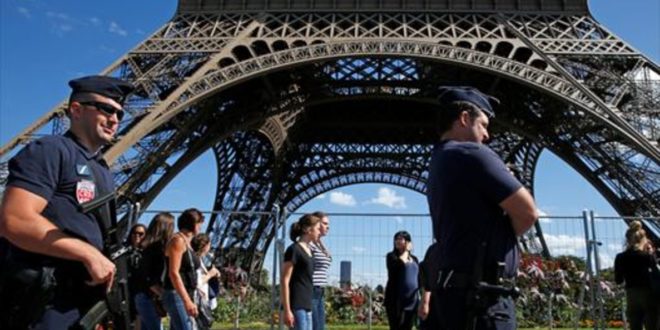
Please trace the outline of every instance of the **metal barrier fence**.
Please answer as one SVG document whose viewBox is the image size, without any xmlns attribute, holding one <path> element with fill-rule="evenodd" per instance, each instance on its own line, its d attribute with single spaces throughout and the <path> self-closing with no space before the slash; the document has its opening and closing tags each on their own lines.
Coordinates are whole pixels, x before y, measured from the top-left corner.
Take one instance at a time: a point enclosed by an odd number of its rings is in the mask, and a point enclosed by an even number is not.
<svg viewBox="0 0 660 330">
<path fill-rule="evenodd" d="M 350 261 L 352 268 L 352 284 L 368 284 L 373 287 L 385 284 L 387 279 L 385 264 L 385 255 L 393 249 L 393 234 L 401 230 L 406 230 L 411 234 L 414 247 L 413 254 L 421 259 L 432 240 L 431 220 L 429 214 L 371 214 L 349 213 L 330 213 L 330 231 L 324 242 L 332 252 L 333 260 L 330 276 L 332 284 L 339 284 L 340 270 L 338 266 L 340 261 Z M 628 227 L 624 220 L 632 218 L 593 215 L 593 225 L 589 211 L 582 215 L 570 216 L 554 216 L 544 215 L 539 219 L 545 240 L 552 257 L 568 255 L 587 259 L 587 243 L 591 240 L 599 242 L 594 248 L 599 255 L 600 269 L 612 268 L 616 254 L 623 250 L 625 239 L 624 234 Z M 285 227 L 287 235 L 291 224 L 303 213 L 295 213 L 288 216 Z M 660 217 L 645 218 L 646 221 L 660 221 Z M 589 240 L 585 231 L 585 220 L 588 221 Z M 285 246 L 292 242 L 286 236 Z M 595 270 L 595 260 L 593 266 Z"/>
<path fill-rule="evenodd" d="M 572 216 L 553 216 L 543 215 L 539 220 L 549 252 L 552 257 L 569 256 L 584 260 L 586 270 L 577 283 L 571 283 L 578 295 L 567 299 L 572 309 L 571 322 L 576 326 L 589 326 L 593 325 L 594 329 L 611 326 L 620 320 L 625 324 L 623 292 L 610 281 L 605 281 L 604 273 L 611 277 L 615 256 L 624 249 L 625 233 L 628 227 L 625 220 L 632 220 L 632 217 L 605 217 L 596 215 L 591 211 L 585 211 L 582 215 Z M 414 246 L 413 252 L 421 261 L 427 248 L 432 242 L 432 226 L 429 214 L 379 214 L 335 213 L 330 215 L 330 231 L 324 242 L 333 255 L 333 261 L 330 271 L 330 286 L 340 286 L 340 262 L 350 262 L 351 268 L 350 282 L 355 286 L 367 285 L 369 287 L 385 286 L 387 279 L 385 256 L 393 247 L 393 236 L 397 231 L 406 230 L 411 234 Z M 558 304 L 552 305 L 562 298 L 559 293 L 546 289 L 549 292 L 539 292 L 547 304 L 541 307 L 551 329 L 557 322 Z M 291 243 L 285 235 L 293 222 L 302 214 L 292 214 L 287 217 L 285 230 L 278 235 L 282 241 L 282 250 Z M 660 221 L 660 217 L 647 217 L 643 221 L 654 221 L 657 225 Z M 611 300 L 615 301 L 616 306 L 612 306 Z M 593 322 L 583 322 L 584 318 Z M 274 258 L 271 249 L 270 258 Z M 540 246 L 540 242 L 536 242 L 536 246 Z"/>
<path fill-rule="evenodd" d="M 604 279 L 611 276 L 615 256 L 624 249 L 625 233 L 628 227 L 625 220 L 634 219 L 623 217 L 603 217 L 586 210 L 581 216 L 542 216 L 539 221 L 550 255 L 554 258 L 561 256 L 571 256 L 584 261 L 585 271 L 573 285 L 579 288 L 573 288 L 577 295 L 566 298 L 571 309 L 571 321 L 575 326 L 601 328 L 612 326 L 611 322 L 621 320 L 625 323 L 623 292 Z M 386 214 L 330 213 L 330 231 L 323 241 L 332 253 L 333 260 L 330 270 L 330 286 L 340 286 L 340 262 L 350 262 L 350 282 L 353 286 L 384 287 L 388 279 L 384 256 L 393 249 L 393 234 L 401 230 L 406 230 L 411 234 L 414 246 L 413 253 L 421 260 L 432 241 L 432 226 L 429 214 Z M 283 261 L 283 251 L 291 242 L 288 238 L 289 227 L 303 214 L 281 214 L 265 212 L 242 212 L 243 216 L 261 216 L 266 213 L 278 219 L 281 226 L 266 255 L 264 267 L 269 273 L 274 288 L 278 287 L 280 266 Z M 562 293 L 544 287 L 535 299 L 540 299 L 542 305 L 535 316 L 544 315 L 544 324 L 552 328 L 557 322 Z M 271 290 L 271 315 L 279 309 L 278 291 Z M 219 222 L 236 212 L 214 212 L 220 215 Z M 140 222 L 145 223 L 144 217 L 150 217 L 158 211 L 145 211 Z M 660 223 L 660 217 L 649 217 L 642 221 L 654 221 L 656 225 Z M 367 326 L 372 326 L 370 313 Z M 372 305 L 370 294 L 367 304 Z M 234 326 L 238 327 L 238 317 Z M 584 323 L 585 319 L 593 321 Z"/>
</svg>

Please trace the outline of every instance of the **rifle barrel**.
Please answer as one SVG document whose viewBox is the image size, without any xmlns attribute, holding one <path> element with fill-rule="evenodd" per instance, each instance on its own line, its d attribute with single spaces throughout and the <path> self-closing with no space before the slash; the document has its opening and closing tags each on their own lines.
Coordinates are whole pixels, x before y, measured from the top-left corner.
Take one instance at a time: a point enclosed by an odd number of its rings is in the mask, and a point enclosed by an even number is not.
<svg viewBox="0 0 660 330">
<path fill-rule="evenodd" d="M 111 200 L 115 198 L 115 192 L 112 192 L 107 194 L 93 200 L 80 205 L 80 207 L 83 213 L 88 213 L 93 210 L 105 204 Z"/>
</svg>

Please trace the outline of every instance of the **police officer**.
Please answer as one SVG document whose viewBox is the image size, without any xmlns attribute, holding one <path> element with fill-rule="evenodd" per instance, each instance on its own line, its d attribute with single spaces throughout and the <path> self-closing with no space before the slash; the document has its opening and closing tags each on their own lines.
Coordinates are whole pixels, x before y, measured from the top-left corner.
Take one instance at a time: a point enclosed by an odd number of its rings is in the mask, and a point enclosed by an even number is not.
<svg viewBox="0 0 660 330">
<path fill-rule="evenodd" d="M 496 99 L 470 87 L 440 87 L 438 99 L 441 106 L 438 112 L 437 124 L 440 140 L 434 147 L 431 160 L 427 196 L 432 219 L 434 236 L 439 244 L 437 261 L 440 271 L 434 309 L 438 324 L 430 327 L 436 329 L 516 329 L 514 304 L 510 296 L 491 294 L 475 299 L 475 289 L 477 281 L 483 281 L 495 286 L 515 276 L 519 260 L 516 237 L 527 231 L 539 217 L 532 196 L 509 171 L 499 156 L 482 143 L 489 138 L 488 129 L 489 120 L 494 117 L 493 105 L 499 103 Z"/>
<path fill-rule="evenodd" d="M 70 120 L 70 129 L 65 135 L 44 137 L 29 144 L 9 161 L 9 175 L 0 212 L 0 259 L 0 328 L 68 329 L 97 301 L 101 299 L 111 286 L 115 272 L 115 264 L 102 254 L 103 238 L 97 219 L 80 211 L 79 206 L 114 190 L 113 178 L 101 154 L 101 148 L 112 141 L 124 112 L 121 105 L 133 89 L 132 85 L 119 79 L 102 76 L 89 76 L 70 81 L 71 93 L 67 114 Z"/>
</svg>

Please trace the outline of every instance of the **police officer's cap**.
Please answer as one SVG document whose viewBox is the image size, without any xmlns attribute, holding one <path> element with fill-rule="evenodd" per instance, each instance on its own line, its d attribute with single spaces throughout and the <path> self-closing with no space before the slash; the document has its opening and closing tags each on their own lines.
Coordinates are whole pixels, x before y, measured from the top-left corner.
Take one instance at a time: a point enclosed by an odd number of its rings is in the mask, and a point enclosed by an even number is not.
<svg viewBox="0 0 660 330">
<path fill-rule="evenodd" d="M 134 86 L 130 83 L 113 77 L 94 75 L 96 76 L 88 76 L 75 79 L 69 81 L 69 85 L 72 89 L 72 94 L 83 93 L 95 93 L 112 99 L 121 105 L 123 104 L 129 94 L 134 91 Z"/>
<path fill-rule="evenodd" d="M 478 107 L 487 116 L 491 118 L 495 117 L 495 113 L 493 107 L 498 105 L 500 103 L 498 99 L 494 97 L 481 92 L 477 89 L 472 87 L 452 86 L 442 86 L 438 88 L 438 101 L 443 105 L 451 104 L 452 102 L 463 101 L 471 103 Z"/>
</svg>

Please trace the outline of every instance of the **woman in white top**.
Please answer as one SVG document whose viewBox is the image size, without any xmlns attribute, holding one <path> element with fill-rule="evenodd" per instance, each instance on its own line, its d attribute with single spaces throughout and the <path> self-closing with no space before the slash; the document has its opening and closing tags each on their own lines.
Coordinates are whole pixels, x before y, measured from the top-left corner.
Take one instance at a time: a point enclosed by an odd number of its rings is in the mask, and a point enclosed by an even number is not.
<svg viewBox="0 0 660 330">
<path fill-rule="evenodd" d="M 200 266 L 197 270 L 197 291 L 202 299 L 202 301 L 210 306 L 211 310 L 217 308 L 217 300 L 214 298 L 209 300 L 209 281 L 212 279 L 220 276 L 220 272 L 212 264 L 208 270 L 204 262 L 204 258 L 209 252 L 211 247 L 209 235 L 201 233 L 203 234 L 197 234 L 191 241 L 191 246 L 197 256 L 200 260 Z"/>
<path fill-rule="evenodd" d="M 329 218 L 324 212 L 318 211 L 311 214 L 321 219 L 320 226 L 320 234 L 318 239 L 310 245 L 314 262 L 313 283 L 312 310 L 312 316 L 313 330 L 325 330 L 324 288 L 328 283 L 328 271 L 332 261 L 332 257 L 329 251 L 320 239 L 328 234 L 329 228 Z"/>
<path fill-rule="evenodd" d="M 218 271 L 214 266 L 207 268 L 204 262 L 204 258 L 208 253 L 211 247 L 209 236 L 206 234 L 197 234 L 191 241 L 191 246 L 198 261 L 198 266 L 196 269 L 197 284 L 194 294 L 194 299 L 198 309 L 198 314 L 195 320 L 195 325 L 194 330 L 211 330 L 214 321 L 213 310 L 217 305 L 215 298 L 209 300 L 209 280 L 220 275 Z"/>
</svg>

